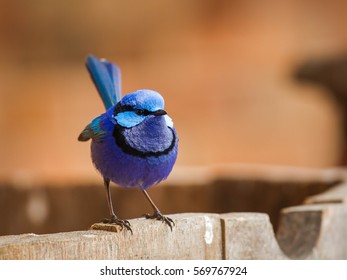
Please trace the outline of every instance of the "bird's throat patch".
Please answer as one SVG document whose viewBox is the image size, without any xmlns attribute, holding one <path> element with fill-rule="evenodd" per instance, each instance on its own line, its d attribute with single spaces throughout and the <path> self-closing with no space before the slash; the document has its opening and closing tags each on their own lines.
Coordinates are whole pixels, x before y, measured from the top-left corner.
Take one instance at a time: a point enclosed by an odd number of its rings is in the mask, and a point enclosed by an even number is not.
<svg viewBox="0 0 347 280">
<path fill-rule="evenodd" d="M 171 130 L 172 135 L 172 139 L 171 143 L 169 147 L 161 151 L 142 151 L 135 148 L 130 145 L 126 139 L 126 138 L 123 133 L 126 128 L 123 127 L 119 125 L 115 125 L 113 132 L 113 136 L 117 145 L 120 147 L 123 152 L 134 156 L 143 158 L 150 157 L 158 157 L 167 154 L 171 151 L 172 151 L 175 145 L 176 141 L 176 136 L 173 129 L 170 127 L 167 128 Z"/>
</svg>

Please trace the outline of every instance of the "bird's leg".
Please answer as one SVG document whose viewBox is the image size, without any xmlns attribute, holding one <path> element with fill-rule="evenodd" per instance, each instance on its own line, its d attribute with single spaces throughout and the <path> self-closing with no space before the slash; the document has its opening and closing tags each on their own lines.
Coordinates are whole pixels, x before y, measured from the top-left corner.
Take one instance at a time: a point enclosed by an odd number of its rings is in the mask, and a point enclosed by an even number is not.
<svg viewBox="0 0 347 280">
<path fill-rule="evenodd" d="M 154 203 L 146 191 L 147 190 L 142 190 L 147 199 L 150 203 L 154 211 L 154 212 L 152 215 L 147 213 L 147 214 L 143 215 L 148 219 L 155 219 L 166 223 L 170 228 L 172 232 L 172 228 L 175 224 L 174 221 L 170 218 L 163 215 L 161 213 L 157 206 Z"/>
<path fill-rule="evenodd" d="M 106 189 L 108 205 L 110 213 L 111 218 L 109 219 L 105 219 L 104 218 L 103 223 L 116 224 L 121 226 L 121 229 L 125 228 L 124 227 L 132 233 L 132 230 L 130 224 L 127 220 L 124 220 L 118 219 L 114 212 L 111 195 L 110 188 L 109 183 L 110 185 L 110 181 L 108 178 L 104 178 L 104 184 Z"/>
</svg>

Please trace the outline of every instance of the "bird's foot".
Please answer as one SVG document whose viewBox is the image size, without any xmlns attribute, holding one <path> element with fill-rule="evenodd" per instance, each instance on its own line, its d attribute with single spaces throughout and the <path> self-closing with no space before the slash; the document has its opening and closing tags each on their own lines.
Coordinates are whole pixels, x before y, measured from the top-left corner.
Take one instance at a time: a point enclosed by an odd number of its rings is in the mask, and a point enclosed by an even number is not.
<svg viewBox="0 0 347 280">
<path fill-rule="evenodd" d="M 146 219 L 155 219 L 161 221 L 165 223 L 170 227 L 170 228 L 172 232 L 172 227 L 176 225 L 175 224 L 174 221 L 170 218 L 163 215 L 162 215 L 160 211 L 155 211 L 152 215 L 150 214 L 146 214 L 144 215 Z"/>
<path fill-rule="evenodd" d="M 126 220 L 118 219 L 117 216 L 113 215 L 112 215 L 110 219 L 105 218 L 104 220 L 103 218 L 103 223 L 108 224 L 115 224 L 120 226 L 122 231 L 125 228 L 131 232 L 133 234 L 130 223 Z"/>
</svg>

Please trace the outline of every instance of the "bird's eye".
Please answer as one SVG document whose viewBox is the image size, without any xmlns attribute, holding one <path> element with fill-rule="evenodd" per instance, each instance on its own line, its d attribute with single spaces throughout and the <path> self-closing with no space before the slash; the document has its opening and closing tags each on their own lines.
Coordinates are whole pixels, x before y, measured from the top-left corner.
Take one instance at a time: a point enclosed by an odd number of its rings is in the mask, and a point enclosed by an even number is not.
<svg viewBox="0 0 347 280">
<path fill-rule="evenodd" d="M 135 112 L 137 115 L 143 115 L 144 114 L 144 110 L 138 109 L 136 109 Z"/>
</svg>

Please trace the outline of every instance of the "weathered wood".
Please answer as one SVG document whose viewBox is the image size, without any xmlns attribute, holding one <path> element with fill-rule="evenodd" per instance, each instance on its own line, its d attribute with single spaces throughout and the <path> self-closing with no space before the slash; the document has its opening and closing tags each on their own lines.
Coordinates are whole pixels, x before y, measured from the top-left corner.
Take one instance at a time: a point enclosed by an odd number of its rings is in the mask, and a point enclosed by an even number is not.
<svg viewBox="0 0 347 280">
<path fill-rule="evenodd" d="M 284 253 L 290 258 L 295 259 L 347 259 L 347 245 L 346 241 L 347 235 L 347 208 L 345 204 L 315 204 L 311 205 L 304 205 L 283 209 L 277 236 L 279 244 Z"/>
<path fill-rule="evenodd" d="M 124 230 L 118 233 L 107 231 L 94 230 L 60 233 L 43 235 L 27 234 L 21 235 L 0 237 L 0 259 L 221 259 L 222 255 L 221 228 L 219 216 L 214 214 L 181 214 L 169 216 L 174 220 L 176 225 L 171 232 L 169 227 L 161 222 L 157 221 L 141 219 L 130 220 L 133 231 L 133 235 L 128 231 Z"/>
<path fill-rule="evenodd" d="M 266 214 L 255 213 L 203 214 L 187 214 L 171 215 L 176 224 L 172 232 L 167 225 L 157 221 L 141 219 L 131 220 L 133 231 L 133 236 L 129 231 L 113 232 L 118 230 L 118 226 L 107 226 L 109 231 L 94 230 L 49 234 L 44 235 L 26 234 L 0 237 L 0 259 L 347 259 L 347 245 L 345 241 L 347 234 L 347 208 L 342 204 L 319 204 L 291 207 L 283 210 L 276 240 L 269 218 Z"/>
<path fill-rule="evenodd" d="M 176 224 L 172 231 L 167 225 L 161 222 L 142 218 L 131 220 L 133 234 L 125 230 L 119 232 L 119 226 L 96 224 L 92 227 L 106 230 L 91 230 L 39 235 L 31 234 L 4 236 L 0 237 L 0 259 L 347 259 L 347 222 L 346 183 L 342 183 L 333 189 L 323 194 L 307 198 L 305 204 L 282 209 L 276 238 L 268 215 L 261 213 L 244 213 L 210 214 L 199 213 L 191 214 L 178 214 L 170 216 Z"/>
<path fill-rule="evenodd" d="M 225 249 L 224 254 L 225 259 L 285 259 L 286 257 L 282 252 L 275 238 L 274 231 L 269 219 L 268 215 L 259 213 L 230 213 L 221 216 L 223 228 Z"/>
</svg>

